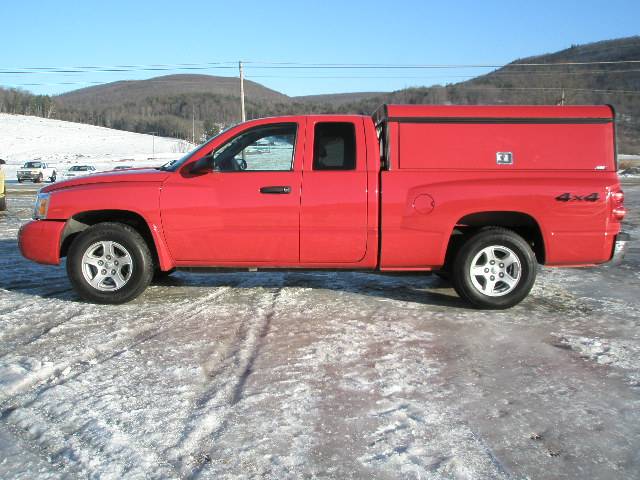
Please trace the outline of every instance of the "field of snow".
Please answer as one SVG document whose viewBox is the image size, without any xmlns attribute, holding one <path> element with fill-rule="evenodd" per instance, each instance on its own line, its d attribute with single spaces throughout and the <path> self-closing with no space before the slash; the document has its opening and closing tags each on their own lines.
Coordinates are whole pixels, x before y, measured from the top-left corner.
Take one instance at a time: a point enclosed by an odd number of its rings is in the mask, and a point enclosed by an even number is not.
<svg viewBox="0 0 640 480">
<path fill-rule="evenodd" d="M 99 170 L 109 170 L 118 165 L 137 166 L 155 166 L 180 157 L 194 146 L 180 140 L 135 133 L 83 124 L 30 116 L 14 115 L 0 113 L 0 157 L 9 163 L 4 167 L 7 180 L 16 180 L 15 171 L 27 160 L 40 160 L 55 165 L 60 173 L 75 164 L 92 164 Z"/>
<path fill-rule="evenodd" d="M 255 478 L 498 479 L 638 479 L 640 463 L 640 249 L 635 243 L 622 267 L 566 270 L 542 269 L 530 298 L 512 310 L 497 312 L 471 310 L 457 298 L 449 286 L 433 276 L 332 272 L 177 274 L 149 288 L 142 297 L 127 305 L 105 306 L 83 303 L 72 291 L 63 267 L 38 266 L 20 257 L 15 241 L 19 227 L 30 217 L 36 185 L 9 188 L 9 212 L 0 213 L 0 478 L 192 478 L 215 479 Z M 625 185 L 629 217 L 626 229 L 637 239 L 640 234 L 640 183 Z"/>
</svg>

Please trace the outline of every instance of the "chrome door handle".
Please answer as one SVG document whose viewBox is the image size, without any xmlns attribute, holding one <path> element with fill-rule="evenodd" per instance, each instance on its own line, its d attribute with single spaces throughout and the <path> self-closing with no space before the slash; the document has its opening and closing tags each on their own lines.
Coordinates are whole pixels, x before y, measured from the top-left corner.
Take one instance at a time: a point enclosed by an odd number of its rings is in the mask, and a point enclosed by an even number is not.
<svg viewBox="0 0 640 480">
<path fill-rule="evenodd" d="M 291 193 L 291 187 L 289 186 L 265 186 L 260 188 L 260 193 L 265 194 L 287 194 Z"/>
</svg>

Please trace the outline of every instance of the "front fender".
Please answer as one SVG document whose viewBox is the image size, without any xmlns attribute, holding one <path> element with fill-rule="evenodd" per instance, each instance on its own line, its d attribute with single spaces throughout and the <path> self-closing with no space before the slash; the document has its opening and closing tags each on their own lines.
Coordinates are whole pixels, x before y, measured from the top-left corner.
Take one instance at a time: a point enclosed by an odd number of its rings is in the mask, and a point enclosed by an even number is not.
<svg viewBox="0 0 640 480">
<path fill-rule="evenodd" d="M 28 259 L 38 263 L 52 265 L 59 265 L 60 261 L 60 248 L 62 240 L 62 233 L 65 227 L 65 222 L 61 221 L 36 220 L 23 225 L 20 230 L 18 236 L 18 244 L 21 254 Z"/>
<path fill-rule="evenodd" d="M 93 213 L 109 212 L 109 217 L 104 221 L 118 221 L 118 212 L 134 214 L 145 222 L 153 241 L 161 270 L 169 270 L 175 267 L 175 263 L 169 252 L 165 242 L 160 216 L 159 203 L 159 198 L 161 183 L 157 182 L 127 182 L 119 183 L 112 183 L 96 183 L 79 185 L 52 191 L 48 213 L 48 219 L 67 222 L 72 219 Z"/>
</svg>

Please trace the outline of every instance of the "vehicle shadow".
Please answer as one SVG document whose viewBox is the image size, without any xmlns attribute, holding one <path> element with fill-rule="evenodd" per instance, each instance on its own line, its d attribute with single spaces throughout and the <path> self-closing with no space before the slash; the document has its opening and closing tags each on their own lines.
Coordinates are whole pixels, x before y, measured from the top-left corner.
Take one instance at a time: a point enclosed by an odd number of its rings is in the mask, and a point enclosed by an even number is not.
<svg viewBox="0 0 640 480">
<path fill-rule="evenodd" d="M 434 275 L 424 274 L 387 274 L 375 272 L 308 271 L 240 272 L 193 273 L 180 271 L 152 284 L 160 287 L 207 288 L 230 286 L 237 288 L 278 288 L 287 287 L 334 291 L 413 303 L 468 309 L 472 307 L 457 296 L 449 283 Z"/>
<path fill-rule="evenodd" d="M 17 239 L 0 239 L 0 290 L 15 292 L 46 298 L 63 298 L 71 301 L 75 296 L 67 279 L 65 269 L 59 267 L 36 264 L 22 257 L 19 251 Z"/>
<path fill-rule="evenodd" d="M 420 304 L 461 308 L 471 308 L 457 296 L 448 283 L 434 275 L 424 274 L 385 274 L 376 272 L 330 271 L 263 271 L 259 272 L 227 271 L 223 270 L 209 273 L 196 273 L 179 271 L 170 276 L 153 282 L 152 286 L 157 288 L 150 289 L 135 301 L 143 304 L 150 301 L 156 303 L 162 300 L 163 294 L 175 289 L 170 296 L 174 299 L 183 290 L 186 297 L 194 294 L 189 290 L 226 287 L 243 289 L 252 288 L 279 288 L 284 287 L 321 289 Z M 20 254 L 16 239 L 1 239 L 0 244 L 0 261 L 4 266 L 0 271 L 0 289 L 42 298 L 51 298 L 75 302 L 84 302 L 74 292 L 66 276 L 64 262 L 59 266 L 40 265 L 23 258 Z"/>
</svg>

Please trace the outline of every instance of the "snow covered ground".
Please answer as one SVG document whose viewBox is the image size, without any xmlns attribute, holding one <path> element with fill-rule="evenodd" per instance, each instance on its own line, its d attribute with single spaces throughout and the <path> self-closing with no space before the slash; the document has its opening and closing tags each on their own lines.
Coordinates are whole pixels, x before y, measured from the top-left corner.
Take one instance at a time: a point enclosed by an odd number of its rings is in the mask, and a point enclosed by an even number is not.
<svg viewBox="0 0 640 480">
<path fill-rule="evenodd" d="M 9 212 L 0 213 L 0 478 L 226 478 L 533 479 L 638 479 L 640 464 L 640 250 L 635 243 L 625 264 L 618 268 L 560 270 L 543 269 L 531 297 L 514 309 L 502 312 L 475 311 L 460 302 L 448 285 L 433 276 L 356 273 L 279 273 L 175 274 L 128 305 L 104 306 L 83 303 L 72 291 L 63 268 L 40 266 L 22 259 L 16 245 L 17 230 L 30 216 L 35 187 L 9 188 Z M 640 233 L 640 183 L 625 185 L 629 219 L 627 228 L 637 240 Z"/>
<path fill-rule="evenodd" d="M 40 160 L 55 165 L 60 173 L 75 164 L 92 164 L 99 170 L 109 170 L 118 165 L 135 166 L 156 166 L 172 159 L 181 157 L 184 153 L 193 148 L 191 144 L 172 138 L 157 137 L 83 124 L 37 117 L 0 113 L 0 157 L 9 163 L 4 167 L 7 180 L 16 180 L 16 170 L 27 160 Z"/>
</svg>

